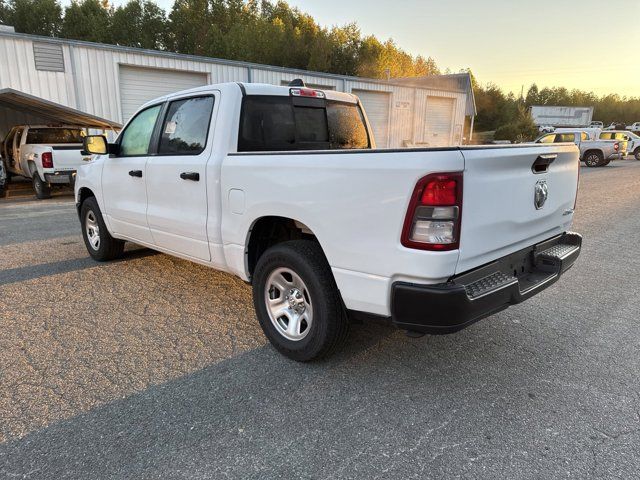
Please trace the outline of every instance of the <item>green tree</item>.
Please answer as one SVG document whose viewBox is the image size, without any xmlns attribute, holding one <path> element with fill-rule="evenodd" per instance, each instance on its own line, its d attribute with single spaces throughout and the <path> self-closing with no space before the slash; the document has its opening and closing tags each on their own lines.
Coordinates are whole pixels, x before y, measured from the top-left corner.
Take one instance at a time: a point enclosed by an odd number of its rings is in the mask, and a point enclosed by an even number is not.
<svg viewBox="0 0 640 480">
<path fill-rule="evenodd" d="M 55 37 L 59 35 L 62 18 L 62 8 L 60 4 L 57 0 L 10 0 L 7 2 L 2 1 L 0 4 L 0 23 L 14 26 L 17 32 Z"/>
<path fill-rule="evenodd" d="M 62 23 L 61 36 L 67 38 L 97 42 L 104 43 L 111 43 L 111 17 L 110 12 L 100 0 L 72 0 L 72 2 L 65 10 L 64 18 Z"/>
<path fill-rule="evenodd" d="M 111 39 L 115 44 L 150 49 L 163 49 L 166 35 L 166 13 L 158 6 L 149 0 L 130 0 L 126 5 L 116 8 L 111 15 Z"/>
</svg>

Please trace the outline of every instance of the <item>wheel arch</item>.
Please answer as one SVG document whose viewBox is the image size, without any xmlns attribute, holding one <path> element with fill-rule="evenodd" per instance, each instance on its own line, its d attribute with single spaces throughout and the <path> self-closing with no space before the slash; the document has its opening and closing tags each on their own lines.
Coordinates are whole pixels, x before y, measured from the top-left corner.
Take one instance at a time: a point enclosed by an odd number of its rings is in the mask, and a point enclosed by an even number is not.
<svg viewBox="0 0 640 480">
<path fill-rule="evenodd" d="M 245 266 L 248 279 L 252 278 L 256 266 L 261 255 L 269 248 L 275 245 L 286 241 L 298 239 L 305 239 L 317 242 L 322 250 L 326 258 L 326 253 L 322 246 L 320 241 L 314 231 L 304 223 L 291 217 L 279 216 L 263 216 L 254 220 L 247 233 L 245 253 Z"/>
<path fill-rule="evenodd" d="M 76 207 L 77 211 L 79 217 L 80 215 L 81 207 L 84 202 L 88 198 L 92 197 L 96 198 L 95 194 L 90 188 L 86 187 L 82 187 L 78 190 Z"/>
</svg>

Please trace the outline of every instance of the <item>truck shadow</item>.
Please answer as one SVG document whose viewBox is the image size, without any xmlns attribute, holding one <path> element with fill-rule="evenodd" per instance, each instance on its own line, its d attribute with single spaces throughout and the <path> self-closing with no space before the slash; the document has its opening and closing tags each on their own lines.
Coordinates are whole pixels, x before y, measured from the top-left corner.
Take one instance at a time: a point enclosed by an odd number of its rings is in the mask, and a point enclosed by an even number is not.
<svg viewBox="0 0 640 480">
<path fill-rule="evenodd" d="M 9 269 L 0 269 L 0 285 L 4 285 L 65 273 L 84 270 L 99 266 L 100 264 L 88 256 L 85 257 L 72 259 L 27 266 Z M 146 248 L 135 246 L 135 248 L 125 251 L 121 258 L 120 258 L 109 263 L 113 264 L 160 254 L 159 252 Z"/>
</svg>

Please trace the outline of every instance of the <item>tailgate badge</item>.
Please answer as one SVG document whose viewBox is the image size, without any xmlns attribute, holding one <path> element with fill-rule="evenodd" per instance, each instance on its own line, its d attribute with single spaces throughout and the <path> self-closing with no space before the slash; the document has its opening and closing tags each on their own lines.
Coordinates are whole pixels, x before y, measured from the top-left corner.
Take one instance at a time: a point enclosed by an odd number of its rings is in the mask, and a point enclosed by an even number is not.
<svg viewBox="0 0 640 480">
<path fill-rule="evenodd" d="M 534 203 L 536 210 L 542 209 L 548 197 L 548 188 L 546 180 L 541 180 L 536 183 L 534 191 Z"/>
</svg>

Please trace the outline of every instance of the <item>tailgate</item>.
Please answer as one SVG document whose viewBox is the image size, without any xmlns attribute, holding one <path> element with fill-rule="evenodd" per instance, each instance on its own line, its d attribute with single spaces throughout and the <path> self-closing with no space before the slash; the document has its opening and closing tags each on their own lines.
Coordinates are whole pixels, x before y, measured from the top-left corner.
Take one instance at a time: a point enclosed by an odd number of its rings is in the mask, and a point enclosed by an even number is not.
<svg viewBox="0 0 640 480">
<path fill-rule="evenodd" d="M 566 231 L 571 225 L 577 188 L 579 165 L 579 151 L 575 145 L 561 144 L 549 146 L 468 147 L 462 149 L 465 161 L 460 249 L 456 273 L 462 273 Z"/>
<path fill-rule="evenodd" d="M 81 155 L 82 145 L 76 144 L 65 144 L 61 145 L 51 145 L 53 152 L 53 159 L 54 169 L 57 171 L 73 171 L 77 170 L 79 166 L 83 164 L 83 155 Z"/>
</svg>

